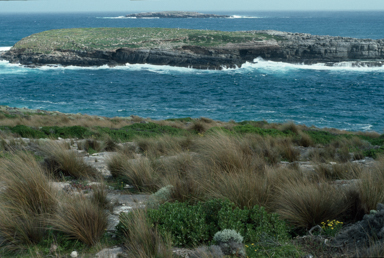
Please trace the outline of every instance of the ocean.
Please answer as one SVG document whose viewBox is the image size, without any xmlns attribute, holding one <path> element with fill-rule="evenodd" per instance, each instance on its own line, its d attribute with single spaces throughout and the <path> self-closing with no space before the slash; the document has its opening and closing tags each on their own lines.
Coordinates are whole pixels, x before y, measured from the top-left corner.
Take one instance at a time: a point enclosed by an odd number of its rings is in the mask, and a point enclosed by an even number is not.
<svg viewBox="0 0 384 258">
<path fill-rule="evenodd" d="M 384 67 L 369 68 L 365 67 L 353 68 L 348 62 L 342 63 L 337 67 L 328 67 L 321 64 L 312 65 L 290 64 L 258 60 L 258 63 L 247 63 L 236 69 L 226 69 L 218 71 L 148 65 L 127 65 L 111 68 L 106 66 L 85 68 L 77 67 L 52 67 L 28 68 L 0 60 L 0 105 L 104 116 L 110 117 L 135 115 L 155 119 L 161 119 L 185 117 L 207 117 L 223 121 L 264 120 L 271 122 L 282 122 L 291 121 L 309 126 L 330 127 L 354 131 L 358 130 L 384 132 Z M 0 50 L 9 48 L 22 38 L 32 34 L 51 29 L 87 27 L 161 27 L 236 31 L 241 30 L 262 30 L 266 29 L 324 35 L 380 39 L 384 38 L 384 12 L 271 12 L 215 13 L 233 15 L 230 19 L 129 19 L 122 17 L 130 11 L 116 13 L 32 14 L 0 14 Z"/>
</svg>

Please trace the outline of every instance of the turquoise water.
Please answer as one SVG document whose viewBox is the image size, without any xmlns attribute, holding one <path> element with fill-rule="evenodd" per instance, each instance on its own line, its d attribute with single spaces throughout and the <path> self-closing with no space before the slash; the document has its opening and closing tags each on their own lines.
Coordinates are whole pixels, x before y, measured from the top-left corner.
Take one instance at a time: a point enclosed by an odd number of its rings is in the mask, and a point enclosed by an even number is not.
<svg viewBox="0 0 384 258">
<path fill-rule="evenodd" d="M 5 61 L 0 61 L 0 105 L 56 110 L 63 112 L 92 114 L 106 116 L 128 116 L 132 114 L 157 119 L 191 116 L 198 117 L 203 116 L 221 120 L 265 120 L 271 122 L 295 121 L 302 124 L 351 130 L 373 130 L 381 132 L 384 128 L 384 67 L 374 68 L 352 68 L 347 62 L 338 67 L 326 67 L 320 64 L 309 66 L 288 64 L 259 60 L 258 64 L 244 64 L 241 68 L 219 71 L 210 71 L 162 66 L 144 65 L 128 65 L 114 68 L 102 67 L 81 68 L 73 67 L 45 67 L 33 69 L 11 64 Z M 126 19 L 118 17 L 126 13 L 105 13 L 38 15 L 15 14 L 9 15 L 0 14 L 0 47 L 9 47 L 25 36 L 49 29 L 79 27 L 173 27 L 203 29 L 236 30 L 271 29 L 324 35 L 345 36 L 364 38 L 384 38 L 384 31 L 378 28 L 378 24 L 384 24 L 384 12 L 312 12 L 308 13 L 280 12 L 264 13 L 227 13 L 239 18 L 227 19 Z"/>
</svg>

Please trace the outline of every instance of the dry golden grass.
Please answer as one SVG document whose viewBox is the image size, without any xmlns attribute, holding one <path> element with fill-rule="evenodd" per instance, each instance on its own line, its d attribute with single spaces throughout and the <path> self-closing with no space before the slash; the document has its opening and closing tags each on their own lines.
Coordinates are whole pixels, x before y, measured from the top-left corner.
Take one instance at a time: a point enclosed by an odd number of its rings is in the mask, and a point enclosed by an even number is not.
<svg viewBox="0 0 384 258">
<path fill-rule="evenodd" d="M 248 169 L 254 165 L 253 158 L 253 152 L 251 148 L 248 144 L 243 144 L 242 140 L 238 137 L 234 136 L 230 136 L 220 132 L 204 137 L 199 138 L 196 143 L 194 150 L 201 155 L 207 165 L 211 167 L 215 170 L 220 169 L 224 171 L 231 171 L 235 169 L 243 170 L 244 169 Z"/>
<path fill-rule="evenodd" d="M 372 168 L 361 173 L 359 184 L 359 189 L 361 201 L 361 205 L 367 214 L 371 210 L 376 209 L 377 203 L 384 203 L 384 190 L 383 186 L 384 182 L 384 156 L 381 156 L 378 160 L 377 164 Z"/>
<path fill-rule="evenodd" d="M 346 163 L 338 164 L 334 165 L 322 164 L 318 164 L 315 168 L 316 173 L 322 178 L 328 180 L 344 180 L 357 179 L 361 176 L 362 170 L 361 166 L 355 163 L 348 162 Z"/>
<path fill-rule="evenodd" d="M 79 195 L 67 196 L 66 199 L 62 200 L 58 208 L 58 210 L 50 221 L 55 230 L 62 232 L 72 239 L 76 239 L 90 246 L 92 246 L 99 242 L 107 227 L 108 223 L 107 215 L 104 209 L 84 196 L 80 194 Z"/>
<path fill-rule="evenodd" d="M 124 169 L 121 175 L 128 180 L 130 184 L 137 188 L 139 190 L 145 192 L 149 191 L 150 192 L 156 192 L 159 188 L 159 175 L 152 165 L 152 163 L 149 159 L 145 158 L 141 158 L 125 163 Z"/>
<path fill-rule="evenodd" d="M 0 180 L 4 185 L 0 195 L 0 234 L 8 243 L 18 246 L 21 244 L 28 245 L 34 243 L 38 243 L 42 238 L 45 231 L 46 221 L 55 211 L 57 203 L 56 194 L 58 193 L 50 186 L 49 179 L 32 156 L 25 153 L 18 153 L 7 159 L 2 159 L 0 165 Z"/>
<path fill-rule="evenodd" d="M 62 143 L 53 141 L 49 141 L 44 143 L 41 147 L 42 152 L 45 153 L 46 158 L 45 161 L 47 169 L 52 172 L 55 177 L 67 176 L 71 176 L 77 179 L 86 179 L 95 178 L 99 176 L 95 168 L 92 167 L 85 163 L 83 159 L 74 151 L 68 150 L 68 146 Z"/>
<path fill-rule="evenodd" d="M 325 182 L 312 182 L 308 180 L 302 180 L 300 181 L 289 181 L 279 187 L 279 192 L 275 202 L 276 211 L 280 216 L 291 224 L 297 227 L 308 229 L 325 221 L 336 219 L 351 206 L 350 204 L 344 190 L 328 184 Z"/>
<path fill-rule="evenodd" d="M 189 153 L 183 153 L 176 156 L 168 157 L 164 158 L 153 163 L 156 169 L 160 176 L 161 181 L 161 188 L 169 185 L 173 186 L 171 190 L 170 199 L 173 201 L 180 201 L 178 202 L 190 201 L 195 202 L 204 199 L 204 190 L 202 189 L 203 185 L 202 182 L 204 182 L 207 175 L 205 175 L 200 171 L 196 169 L 196 162 L 198 162 L 197 158 Z"/>
<path fill-rule="evenodd" d="M 91 202 L 92 202 L 97 205 L 102 209 L 108 209 L 112 208 L 111 204 L 108 199 L 107 197 L 108 191 L 104 181 L 101 181 L 100 184 L 99 184 L 92 186 L 92 194 L 90 198 Z"/>
<path fill-rule="evenodd" d="M 123 225 L 126 230 L 125 241 L 124 245 L 127 250 L 128 257 L 137 258 L 164 258 L 173 257 L 172 247 L 171 245 L 170 236 L 162 237 L 157 230 L 157 229 L 148 224 L 146 217 L 146 211 L 139 209 L 131 212 L 131 216 L 127 216 L 127 219 L 122 220 Z"/>
<path fill-rule="evenodd" d="M 187 151 L 192 148 L 193 140 L 197 136 L 176 136 L 164 135 L 154 138 L 145 138 L 139 137 L 135 139 L 135 142 L 141 152 L 146 156 L 152 158 L 156 158 L 160 156 L 169 155 L 175 155 L 180 153 L 184 151 Z"/>
<path fill-rule="evenodd" d="M 109 156 L 106 162 L 109 170 L 114 178 L 118 178 L 123 176 L 124 169 L 128 166 L 129 158 L 128 156 L 123 153 L 120 153 L 120 152 L 113 155 Z"/>
</svg>

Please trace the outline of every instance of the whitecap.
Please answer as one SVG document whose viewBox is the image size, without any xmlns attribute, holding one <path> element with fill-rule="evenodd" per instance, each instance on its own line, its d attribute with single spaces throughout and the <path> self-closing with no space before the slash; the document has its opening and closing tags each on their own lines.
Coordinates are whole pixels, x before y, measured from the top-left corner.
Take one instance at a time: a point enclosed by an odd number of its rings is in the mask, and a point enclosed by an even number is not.
<svg viewBox="0 0 384 258">
<path fill-rule="evenodd" d="M 98 19 L 135 19 L 138 17 L 130 17 L 122 16 L 118 16 L 116 17 L 95 17 Z"/>
<path fill-rule="evenodd" d="M 13 47 L 11 46 L 1 46 L 0 48 L 0 52 L 8 51 Z"/>
<path fill-rule="evenodd" d="M 232 16 L 228 17 L 228 19 L 258 19 L 262 17 L 251 16 L 247 16 L 235 15 L 230 15 Z"/>
<path fill-rule="evenodd" d="M 384 65 L 376 67 L 369 67 L 366 63 L 362 62 L 357 65 L 356 66 L 356 62 L 350 61 L 352 62 L 342 62 L 333 64 L 332 66 L 325 63 L 320 63 L 309 65 L 303 64 L 297 63 L 299 64 L 285 63 L 286 62 L 267 61 L 260 57 L 258 57 L 251 62 L 247 62 L 242 65 L 240 69 L 248 70 L 259 69 L 271 71 L 279 71 L 283 72 L 288 71 L 293 69 L 310 70 L 316 70 L 339 71 L 351 71 L 366 72 L 377 71 L 384 72 Z"/>
</svg>

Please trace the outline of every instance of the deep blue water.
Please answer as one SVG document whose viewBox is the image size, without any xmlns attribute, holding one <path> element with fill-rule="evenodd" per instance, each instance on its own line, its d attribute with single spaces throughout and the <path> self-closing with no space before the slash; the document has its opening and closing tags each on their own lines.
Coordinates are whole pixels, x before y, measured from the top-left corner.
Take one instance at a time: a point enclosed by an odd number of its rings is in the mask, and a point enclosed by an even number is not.
<svg viewBox="0 0 384 258">
<path fill-rule="evenodd" d="M 334 67 L 294 65 L 272 62 L 258 62 L 258 64 L 247 64 L 238 69 L 219 71 L 205 71 L 183 68 L 147 65 L 130 65 L 113 68 L 102 67 L 84 68 L 51 68 L 45 67 L 37 69 L 26 68 L 0 61 L 0 105 L 57 110 L 62 112 L 81 113 L 109 116 L 128 116 L 132 114 L 157 119 L 191 116 L 198 117 L 203 116 L 221 120 L 266 120 L 270 122 L 294 121 L 302 124 L 353 130 L 373 130 L 382 132 L 384 128 L 384 68 L 350 68 L 347 63 L 342 67 Z M 0 47 L 11 46 L 23 37 L 49 29 L 80 27 L 172 27 L 202 29 L 233 30 L 250 30 L 269 29 L 325 35 L 380 39 L 384 37 L 384 12 L 255 12 L 253 13 L 226 13 L 232 15 L 247 16 L 256 18 L 218 19 L 123 19 L 115 18 L 126 13 L 47 14 L 0 14 Z"/>
</svg>

